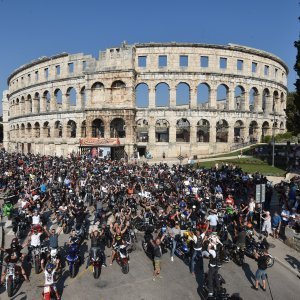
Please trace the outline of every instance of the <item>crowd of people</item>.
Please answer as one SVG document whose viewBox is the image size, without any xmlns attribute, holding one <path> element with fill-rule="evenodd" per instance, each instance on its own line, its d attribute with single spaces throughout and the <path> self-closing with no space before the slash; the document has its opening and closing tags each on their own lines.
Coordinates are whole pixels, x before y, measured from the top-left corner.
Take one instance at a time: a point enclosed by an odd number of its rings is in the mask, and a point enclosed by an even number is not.
<svg viewBox="0 0 300 300">
<path fill-rule="evenodd" d="M 33 252 L 38 247 L 43 247 L 43 241 L 47 240 L 49 244 L 41 257 L 41 268 L 45 273 L 45 284 L 52 286 L 58 300 L 59 296 L 55 283 L 55 274 L 59 274 L 63 264 L 58 241 L 61 232 L 70 233 L 68 246 L 78 245 L 73 249 L 81 264 L 85 260 L 78 250 L 84 239 L 90 239 L 91 245 L 86 263 L 87 268 L 92 262 L 93 253 L 101 259 L 101 264 L 107 268 L 105 251 L 106 247 L 111 247 L 110 266 L 121 257 L 128 262 L 134 259 L 134 252 L 129 258 L 129 252 L 134 251 L 134 245 L 138 238 L 137 231 L 144 234 L 143 240 L 144 250 L 153 261 L 154 270 L 153 277 L 154 282 L 161 274 L 161 257 L 168 248 L 171 262 L 178 256 L 189 266 L 191 274 L 195 274 L 197 265 L 203 273 L 203 257 L 208 258 L 207 289 L 209 297 L 222 288 L 218 275 L 220 264 L 231 259 L 232 244 L 245 248 L 248 240 L 252 238 L 255 232 L 261 232 L 274 238 L 284 238 L 286 226 L 290 226 L 299 231 L 299 222 L 300 200 L 297 180 L 276 186 L 283 211 L 271 211 L 273 187 L 267 178 L 258 173 L 250 175 L 234 165 L 225 164 L 208 169 L 198 167 L 177 165 L 169 166 L 163 163 L 153 165 L 103 160 L 87 155 L 76 155 L 70 154 L 67 158 L 41 155 L 10 153 L 0 150 L 0 191 L 6 204 L 10 201 L 14 206 L 12 217 L 14 233 L 20 238 L 14 238 L 9 248 L 0 250 L 6 252 L 6 263 L 14 263 L 26 280 L 30 279 L 25 271 L 24 263 L 32 260 Z M 262 279 L 265 291 L 266 262 L 262 258 L 268 254 L 267 245 L 263 251 L 254 253 L 259 263 L 254 289 L 258 289 L 258 280 Z M 255 201 L 256 184 L 266 184 L 266 201 L 262 204 Z M 20 222 L 24 222 L 25 226 L 22 238 Z M 6 267 L 0 280 L 4 283 L 6 276 Z M 127 250 L 125 254 L 120 254 L 122 247 Z M 53 224 L 60 225 L 58 231 Z"/>
</svg>

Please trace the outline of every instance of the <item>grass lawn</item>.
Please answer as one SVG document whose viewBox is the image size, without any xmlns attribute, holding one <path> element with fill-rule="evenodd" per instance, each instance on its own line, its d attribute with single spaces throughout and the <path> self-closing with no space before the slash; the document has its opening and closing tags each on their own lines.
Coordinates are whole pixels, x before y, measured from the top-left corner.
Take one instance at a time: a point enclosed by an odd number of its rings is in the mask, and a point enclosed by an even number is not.
<svg viewBox="0 0 300 300">
<path fill-rule="evenodd" d="M 273 167 L 265 162 L 261 160 L 254 158 L 243 158 L 239 159 L 232 159 L 224 161 L 212 161 L 202 162 L 200 161 L 197 165 L 200 167 L 204 167 L 209 168 L 214 167 L 217 162 L 219 166 L 223 163 L 232 164 L 239 166 L 245 172 L 251 173 L 252 174 L 256 172 L 258 172 L 264 175 L 275 176 L 284 176 L 284 175 L 286 171 L 283 169 L 275 167 Z"/>
<path fill-rule="evenodd" d="M 217 155 L 211 156 L 211 158 L 226 157 L 236 156 L 240 155 L 241 149 L 238 149 L 238 150 L 228 153 L 221 154 Z M 253 148 L 258 147 L 254 145 L 250 145 L 252 146 L 249 146 L 244 149 L 243 150 L 243 154 L 245 155 L 249 155 L 250 150 Z"/>
</svg>

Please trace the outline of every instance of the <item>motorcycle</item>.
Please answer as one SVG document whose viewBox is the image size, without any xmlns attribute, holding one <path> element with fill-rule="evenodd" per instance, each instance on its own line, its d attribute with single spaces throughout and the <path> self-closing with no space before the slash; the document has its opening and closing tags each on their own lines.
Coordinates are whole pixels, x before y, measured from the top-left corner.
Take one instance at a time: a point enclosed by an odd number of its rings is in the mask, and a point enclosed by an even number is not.
<svg viewBox="0 0 300 300">
<path fill-rule="evenodd" d="M 244 253 L 243 249 L 242 249 L 238 246 L 234 244 L 230 244 L 232 245 L 229 245 L 229 254 L 231 258 L 238 266 L 242 266 L 244 263 Z"/>
<path fill-rule="evenodd" d="M 5 281 L 5 284 L 8 297 L 12 297 L 14 293 L 14 291 L 16 287 L 21 281 L 22 277 L 21 273 L 17 271 L 14 263 L 8 263 L 7 266 Z"/>
<path fill-rule="evenodd" d="M 93 270 L 93 275 L 95 279 L 99 278 L 100 276 L 103 262 L 103 258 L 101 253 L 99 249 L 95 248 L 91 248 L 90 260 Z"/>
<path fill-rule="evenodd" d="M 69 234 L 71 230 L 72 225 L 72 221 L 69 215 L 67 214 L 69 213 L 64 213 L 66 214 L 63 214 L 61 222 L 62 222 L 63 232 L 65 234 Z"/>
<path fill-rule="evenodd" d="M 54 289 L 53 289 L 52 285 L 45 285 L 43 291 L 42 296 L 44 300 L 55 300 L 57 299 L 55 293 Z"/>
<path fill-rule="evenodd" d="M 46 256 L 46 254 L 48 251 L 48 247 L 46 246 L 40 245 L 42 246 L 35 246 L 37 247 L 31 246 L 30 245 L 31 249 L 31 262 L 34 267 L 36 275 L 37 274 L 39 274 L 41 269 L 41 256 L 44 255 Z"/>
<path fill-rule="evenodd" d="M 204 278 L 203 290 L 206 294 L 206 295 L 205 299 L 210 300 L 226 300 L 230 299 L 230 297 L 225 288 L 222 287 L 222 285 L 226 283 L 223 277 L 219 274 L 217 274 L 217 279 L 219 282 L 221 287 L 220 290 L 214 289 L 213 294 L 214 295 L 209 295 L 208 280 L 208 273 L 205 273 Z"/>
<path fill-rule="evenodd" d="M 189 264 L 191 255 L 189 245 L 188 247 L 187 241 L 183 238 L 185 237 L 180 237 L 177 241 L 175 251 L 175 255 L 177 255 L 185 264 Z"/>
<path fill-rule="evenodd" d="M 121 245 L 115 248 L 116 252 L 115 258 L 117 262 L 121 267 L 122 272 L 123 274 L 127 274 L 129 271 L 128 255 L 127 252 L 126 245 Z"/>
<path fill-rule="evenodd" d="M 67 254 L 66 259 L 69 266 L 69 269 L 70 277 L 73 278 L 75 277 L 77 270 L 78 267 L 80 263 L 79 250 L 79 245 L 76 243 L 74 243 L 70 245 L 67 250 Z"/>
</svg>

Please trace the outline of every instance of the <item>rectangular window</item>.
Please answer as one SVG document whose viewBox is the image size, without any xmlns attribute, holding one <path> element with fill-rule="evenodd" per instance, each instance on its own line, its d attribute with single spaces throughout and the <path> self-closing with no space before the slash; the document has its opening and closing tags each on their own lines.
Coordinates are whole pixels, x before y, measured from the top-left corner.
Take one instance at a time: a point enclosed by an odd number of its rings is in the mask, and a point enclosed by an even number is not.
<svg viewBox="0 0 300 300">
<path fill-rule="evenodd" d="M 279 69 L 275 68 L 274 75 L 275 79 L 277 79 L 278 74 L 278 70 Z"/>
<path fill-rule="evenodd" d="M 159 55 L 159 57 L 158 61 L 159 67 L 166 67 L 167 65 L 167 56 L 165 55 Z"/>
<path fill-rule="evenodd" d="M 207 56 L 201 56 L 200 59 L 200 66 L 204 68 L 207 68 L 209 65 L 209 57 Z"/>
<path fill-rule="evenodd" d="M 56 75 L 60 75 L 60 65 L 58 65 L 55 67 L 56 71 Z"/>
<path fill-rule="evenodd" d="M 68 67 L 69 73 L 73 73 L 74 71 L 74 63 L 68 63 Z"/>
<path fill-rule="evenodd" d="M 267 76 L 269 75 L 269 67 L 270 66 L 266 65 L 264 67 L 264 75 Z"/>
<path fill-rule="evenodd" d="M 226 69 L 227 67 L 227 58 L 221 57 L 220 60 L 220 68 L 222 69 Z"/>
<path fill-rule="evenodd" d="M 49 75 L 49 70 L 50 69 L 46 68 L 45 67 L 44 72 L 45 79 L 48 79 Z"/>
<path fill-rule="evenodd" d="M 37 71 L 35 71 L 35 80 L 38 81 L 39 79 L 39 72 Z"/>
<path fill-rule="evenodd" d="M 256 62 L 252 62 L 252 73 L 256 73 L 257 72 L 257 68 L 258 64 Z"/>
<path fill-rule="evenodd" d="M 186 55 L 180 55 L 180 59 L 179 64 L 180 62 L 180 67 L 188 67 L 188 56 Z"/>
<path fill-rule="evenodd" d="M 85 71 L 87 66 L 87 65 L 86 61 L 83 61 L 82 63 L 82 67 L 83 71 Z"/>
<path fill-rule="evenodd" d="M 237 60 L 237 69 L 238 71 L 242 71 L 243 69 L 243 65 L 244 61 L 242 60 Z"/>
<path fill-rule="evenodd" d="M 138 66 L 141 67 L 146 67 L 147 63 L 147 56 L 138 56 Z"/>
</svg>

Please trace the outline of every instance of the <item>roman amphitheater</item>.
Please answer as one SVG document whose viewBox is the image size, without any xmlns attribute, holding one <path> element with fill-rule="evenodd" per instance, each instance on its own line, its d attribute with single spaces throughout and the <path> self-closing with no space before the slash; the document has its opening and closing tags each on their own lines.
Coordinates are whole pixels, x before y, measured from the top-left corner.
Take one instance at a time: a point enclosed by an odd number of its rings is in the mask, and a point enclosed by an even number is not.
<svg viewBox="0 0 300 300">
<path fill-rule="evenodd" d="M 273 54 L 260 50 L 234 44 L 222 45 L 175 43 L 151 43 L 128 45 L 124 42 L 120 47 L 100 51 L 97 59 L 90 55 L 64 53 L 50 57 L 42 57 L 18 68 L 8 77 L 8 90 L 3 93 L 4 147 L 11 152 L 15 152 L 66 155 L 72 152 L 91 153 L 95 155 L 112 155 L 116 158 L 148 155 L 157 158 L 183 156 L 199 156 L 229 151 L 250 143 L 260 141 L 268 134 L 285 132 L 286 119 L 285 115 L 288 68 L 282 60 Z"/>
</svg>

